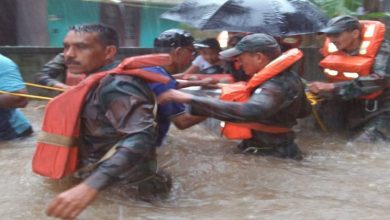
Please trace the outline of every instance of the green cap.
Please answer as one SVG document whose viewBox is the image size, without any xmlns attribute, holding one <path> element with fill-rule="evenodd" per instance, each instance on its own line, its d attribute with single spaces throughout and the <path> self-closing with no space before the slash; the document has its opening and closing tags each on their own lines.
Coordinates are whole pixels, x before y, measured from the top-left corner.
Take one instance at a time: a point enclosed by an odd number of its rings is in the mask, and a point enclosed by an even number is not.
<svg viewBox="0 0 390 220">
<path fill-rule="evenodd" d="M 327 27 L 321 30 L 320 29 L 320 33 L 331 34 L 336 34 L 349 30 L 359 29 L 360 25 L 358 19 L 354 17 L 346 15 L 342 15 L 342 16 L 335 17 L 328 21 L 330 22 L 327 23 Z"/>
<path fill-rule="evenodd" d="M 271 52 L 276 51 L 274 52 L 280 53 L 280 47 L 276 40 L 271 36 L 266 34 L 258 33 L 254 34 L 248 35 L 244 37 L 232 48 L 223 51 L 218 54 L 224 59 L 227 59 L 238 55 L 244 52 L 264 52 L 268 51 Z"/>
</svg>

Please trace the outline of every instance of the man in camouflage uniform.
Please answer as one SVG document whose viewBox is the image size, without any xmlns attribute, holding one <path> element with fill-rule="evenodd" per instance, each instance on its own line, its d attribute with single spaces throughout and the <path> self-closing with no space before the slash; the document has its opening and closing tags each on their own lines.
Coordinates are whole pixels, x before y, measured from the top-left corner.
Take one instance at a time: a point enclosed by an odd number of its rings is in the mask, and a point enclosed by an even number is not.
<svg viewBox="0 0 390 220">
<path fill-rule="evenodd" d="M 70 87 L 61 81 L 65 81 L 67 68 L 64 62 L 64 55 L 63 53 L 59 53 L 53 58 L 45 64 L 39 72 L 35 74 L 34 78 L 36 83 L 41 84 L 46 86 L 50 86 L 58 88 L 65 89 L 69 88 Z"/>
<path fill-rule="evenodd" d="M 141 196 L 153 196 L 157 193 L 167 194 L 170 188 L 170 177 L 157 173 L 156 160 L 156 124 L 154 111 L 155 107 L 154 95 L 145 82 L 139 78 L 128 75 L 115 74 L 104 77 L 97 86 L 89 91 L 85 99 L 81 115 L 81 127 L 78 171 L 80 175 L 82 182 L 56 196 L 54 200 L 50 203 L 46 211 L 47 215 L 67 219 L 73 219 L 93 201 L 101 190 L 115 183 L 122 185 L 134 184 Z M 64 63 L 71 72 L 93 74 L 105 70 L 113 69 L 117 64 L 114 60 L 118 46 L 118 36 L 114 30 L 101 24 L 89 24 L 72 26 L 64 40 Z M 113 153 L 104 160 L 100 161 L 114 147 Z M 84 169 L 89 166 L 92 169 Z"/>
<path fill-rule="evenodd" d="M 326 98 L 319 107 L 320 113 L 323 121 L 330 130 L 345 130 L 357 132 L 354 141 L 372 142 L 379 141 L 390 141 L 390 50 L 390 46 L 387 41 L 383 41 L 377 54 L 375 60 L 371 73 L 367 76 L 362 76 L 350 81 L 333 83 L 313 82 L 309 84 L 309 90 L 313 93 Z M 334 43 L 338 49 L 345 52 L 351 56 L 357 56 L 359 53 L 359 47 L 361 42 L 359 21 L 355 18 L 350 16 L 339 16 L 330 20 L 327 27 L 320 32 L 327 34 L 330 41 Z M 374 100 L 365 100 L 357 97 L 373 93 L 381 90 L 384 92 Z M 360 33 L 355 40 L 352 35 L 354 31 Z"/>
<path fill-rule="evenodd" d="M 212 117 L 224 121 L 240 123 L 263 123 L 270 126 L 278 126 L 292 128 L 297 122 L 297 118 L 301 118 L 310 114 L 310 105 L 305 97 L 304 87 L 298 74 L 288 69 L 287 69 L 258 86 L 251 95 L 250 99 L 246 102 L 235 102 L 223 101 L 208 97 L 201 97 L 184 93 L 176 90 L 171 90 L 159 96 L 160 102 L 173 101 L 187 103 L 190 107 L 190 114 Z M 241 39 L 236 46 L 230 49 L 220 52 L 221 56 L 227 58 L 238 58 L 246 74 L 251 76 L 260 71 L 268 64 L 281 55 L 280 47 L 274 38 L 265 34 L 252 34 Z M 240 151 L 246 153 L 252 153 L 266 156 L 267 155 L 284 158 L 302 159 L 302 155 L 300 150 L 295 142 L 295 134 L 293 130 L 283 133 L 271 133 L 252 129 L 252 137 L 244 140 L 238 145 Z"/>
</svg>

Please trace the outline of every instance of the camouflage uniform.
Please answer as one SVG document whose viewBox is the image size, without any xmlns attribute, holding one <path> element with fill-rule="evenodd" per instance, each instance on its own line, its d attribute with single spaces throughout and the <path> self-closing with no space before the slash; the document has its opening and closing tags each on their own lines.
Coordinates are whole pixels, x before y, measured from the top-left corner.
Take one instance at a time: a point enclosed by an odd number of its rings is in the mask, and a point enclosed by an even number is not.
<svg viewBox="0 0 390 220">
<path fill-rule="evenodd" d="M 326 96 L 330 95 L 330 99 L 322 103 L 319 109 L 324 122 L 329 129 L 334 130 L 343 130 L 345 129 L 359 132 L 355 140 L 361 141 L 390 140 L 390 52 L 390 46 L 388 42 L 384 41 L 381 46 L 372 69 L 372 74 L 364 77 L 359 77 L 352 81 L 336 83 L 334 92 L 331 94 L 321 94 Z M 366 95 L 379 90 L 383 90 L 382 94 L 374 100 L 366 100 L 358 98 L 359 96 Z M 348 55 L 354 56 L 358 54 L 358 49 Z"/>
<path fill-rule="evenodd" d="M 125 184 L 138 184 L 140 192 L 153 194 L 162 191 L 167 192 L 169 188 L 166 178 L 156 174 L 157 170 L 155 147 L 156 140 L 155 104 L 154 95 L 145 82 L 135 77 L 124 75 L 110 75 L 102 79 L 97 87 L 91 90 L 87 96 L 81 117 L 81 131 L 82 143 L 80 149 L 80 154 L 79 167 L 84 167 L 96 163 L 114 146 L 116 146 L 115 154 L 99 164 L 94 171 L 83 175 L 88 176 L 85 182 L 89 185 L 96 189 L 102 189 L 113 182 L 118 180 Z"/>
<path fill-rule="evenodd" d="M 67 67 L 64 63 L 64 58 L 63 53 L 58 53 L 55 57 L 45 64 L 39 72 L 35 74 L 35 82 L 44 85 L 48 86 L 52 86 L 57 83 L 66 81 L 65 80 Z"/>
<path fill-rule="evenodd" d="M 310 106 L 305 97 L 303 86 L 299 76 L 295 72 L 289 71 L 284 72 L 265 82 L 256 89 L 248 102 L 242 103 L 221 101 L 205 97 L 194 97 L 190 104 L 192 114 L 212 117 L 223 121 L 236 122 L 257 122 L 275 126 L 287 127 L 292 128 L 297 122 L 297 118 L 304 117 L 310 113 Z M 251 139 L 243 140 L 238 147 L 245 152 L 251 152 L 263 155 L 268 155 L 298 159 L 302 158 L 300 150 L 294 141 L 295 135 L 293 131 L 285 133 L 275 134 L 252 130 L 253 137 Z"/>
</svg>

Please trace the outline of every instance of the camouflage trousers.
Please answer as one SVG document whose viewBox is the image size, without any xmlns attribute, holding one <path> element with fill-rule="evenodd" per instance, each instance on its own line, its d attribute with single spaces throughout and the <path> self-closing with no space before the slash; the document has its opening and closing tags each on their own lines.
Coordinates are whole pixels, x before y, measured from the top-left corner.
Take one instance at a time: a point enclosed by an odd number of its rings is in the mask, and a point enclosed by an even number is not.
<svg viewBox="0 0 390 220">
<path fill-rule="evenodd" d="M 382 105 L 376 101 L 372 100 L 355 99 L 355 100 L 346 101 L 342 100 L 327 100 L 322 102 L 316 107 L 322 121 L 327 129 L 332 132 L 333 131 L 337 132 L 342 131 L 348 131 L 352 132 L 354 137 L 352 140 L 365 142 L 390 141 L 390 106 Z"/>
</svg>

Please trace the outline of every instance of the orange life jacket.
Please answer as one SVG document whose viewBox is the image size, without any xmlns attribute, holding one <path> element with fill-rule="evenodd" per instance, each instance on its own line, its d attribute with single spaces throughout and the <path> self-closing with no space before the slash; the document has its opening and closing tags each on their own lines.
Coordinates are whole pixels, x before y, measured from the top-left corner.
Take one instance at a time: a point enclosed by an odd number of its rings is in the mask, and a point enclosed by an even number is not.
<svg viewBox="0 0 390 220">
<path fill-rule="evenodd" d="M 266 81 L 272 78 L 285 70 L 291 66 L 302 58 L 303 54 L 299 49 L 295 48 L 287 51 L 267 65 L 259 72 L 252 76 L 252 78 L 247 82 L 239 82 L 222 87 L 222 93 L 220 99 L 225 101 L 244 102 L 248 101 L 254 89 L 261 85 Z M 252 137 L 252 130 L 256 130 L 269 133 L 283 133 L 291 131 L 291 129 L 287 127 L 283 127 L 263 124 L 259 123 L 243 123 L 221 122 L 222 129 L 222 133 L 226 138 L 231 139 L 248 139 Z"/>
<path fill-rule="evenodd" d="M 84 79 L 86 78 L 86 74 L 74 74 L 68 71 L 67 70 L 65 84 L 71 86 L 72 86 L 76 85 Z"/>
<path fill-rule="evenodd" d="M 183 77 L 183 79 L 188 80 L 200 80 L 208 78 L 212 78 L 213 79 L 218 80 L 219 83 L 232 83 L 235 81 L 233 75 L 232 77 L 232 74 L 225 73 L 227 74 L 222 73 L 220 74 L 185 74 Z"/>
<path fill-rule="evenodd" d="M 81 110 L 83 106 L 85 97 L 92 88 L 97 85 L 102 78 L 109 74 L 126 74 L 136 76 L 150 82 L 157 82 L 166 83 L 170 80 L 167 77 L 140 69 L 141 68 L 152 66 L 163 66 L 168 65 L 171 61 L 169 55 L 163 54 L 154 54 L 150 55 L 138 56 L 125 59 L 123 62 L 114 69 L 94 74 L 91 75 L 74 87 L 57 96 L 48 103 L 46 107 L 40 136 L 38 139 L 36 149 L 33 157 L 32 166 L 34 172 L 53 179 L 59 179 L 76 171 L 77 166 L 79 146 L 78 139 L 80 135 L 80 118 Z"/>
<path fill-rule="evenodd" d="M 361 76 L 366 76 L 370 74 L 375 61 L 375 57 L 379 49 L 381 44 L 384 39 L 386 28 L 384 24 L 378 21 L 363 20 L 358 22 L 362 25 L 361 36 L 361 43 L 359 49 L 359 55 L 355 56 L 351 56 L 342 51 L 339 51 L 334 44 L 330 42 L 329 38 L 326 38 L 321 53 L 326 57 L 320 62 L 320 66 L 324 68 L 324 72 L 329 80 L 330 82 L 349 81 Z M 371 99 L 376 97 L 382 93 L 382 91 L 378 91 L 367 96 L 361 97 L 367 99 Z"/>
</svg>

